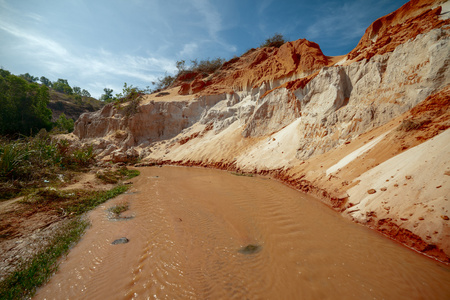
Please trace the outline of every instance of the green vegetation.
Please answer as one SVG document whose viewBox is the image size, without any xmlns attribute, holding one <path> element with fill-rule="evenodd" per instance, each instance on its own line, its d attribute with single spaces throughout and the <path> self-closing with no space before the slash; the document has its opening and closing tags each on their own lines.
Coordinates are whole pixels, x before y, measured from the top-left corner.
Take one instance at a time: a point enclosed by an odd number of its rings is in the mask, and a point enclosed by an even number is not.
<svg viewBox="0 0 450 300">
<path fill-rule="evenodd" d="M 176 66 L 178 70 L 178 74 L 175 76 L 178 77 L 183 74 L 191 72 L 200 73 L 204 73 L 209 74 L 213 73 L 219 69 L 223 64 L 226 60 L 222 58 L 208 59 L 198 61 L 197 59 L 191 60 L 191 65 L 187 68 L 185 60 L 178 61 L 176 62 Z"/>
<path fill-rule="evenodd" d="M 130 179 L 139 175 L 141 173 L 137 170 L 130 170 L 125 167 L 123 167 L 113 171 L 115 170 L 108 170 L 104 172 L 98 173 L 97 172 L 96 177 L 103 181 L 104 183 L 115 184 L 124 179 L 126 180 Z"/>
<path fill-rule="evenodd" d="M 78 216 L 92 209 L 110 199 L 126 191 L 129 187 L 120 185 L 108 191 L 60 191 L 49 189 L 39 191 L 33 197 L 29 197 L 23 202 L 30 205 L 31 210 L 54 209 L 74 218 L 64 226 L 59 231 L 45 248 L 35 255 L 33 259 L 23 262 L 19 268 L 0 283 L 0 299 L 20 299 L 32 297 L 35 292 L 36 288 L 46 282 L 58 268 L 58 259 L 62 256 L 68 253 L 70 249 L 79 239 L 89 225 L 89 222 Z"/>
<path fill-rule="evenodd" d="M 108 210 L 112 215 L 113 213 L 113 218 L 119 218 L 121 213 L 127 211 L 129 208 L 129 203 L 125 202 L 123 202 L 109 208 Z"/>
<path fill-rule="evenodd" d="M 55 82 L 53 82 L 52 87 L 55 90 L 59 92 L 71 95 L 73 94 L 73 90 L 68 83 L 69 82 L 65 79 L 59 79 Z"/>
<path fill-rule="evenodd" d="M 24 73 L 26 74 L 22 74 L 18 76 L 20 77 L 31 83 L 33 83 L 37 81 L 38 79 L 37 77 L 33 76 L 28 73 Z"/>
<path fill-rule="evenodd" d="M 75 218 L 62 228 L 58 234 L 53 239 L 48 246 L 39 252 L 31 261 L 22 263 L 18 270 L 13 273 L 0 283 L 0 299 L 19 299 L 30 298 L 34 295 L 36 288 L 46 282 L 57 269 L 58 265 L 57 260 L 68 252 L 71 246 L 76 243 L 89 225 L 88 221 L 79 218 Z"/>
<path fill-rule="evenodd" d="M 104 88 L 104 91 L 105 93 L 101 95 L 100 100 L 105 102 L 108 103 L 113 102 L 115 100 L 113 96 L 113 89 L 108 88 Z"/>
<path fill-rule="evenodd" d="M 151 92 L 150 88 L 142 89 L 138 87 L 134 87 L 133 85 L 128 85 L 125 81 L 122 93 L 115 94 L 115 97 L 112 96 L 113 90 L 108 88 L 104 88 L 105 94 L 101 95 L 101 100 L 107 103 L 113 103 L 117 109 L 124 109 L 125 116 L 128 118 L 137 113 L 138 113 L 140 104 L 142 99 L 142 96 L 146 94 Z M 128 103 L 124 106 L 121 106 L 122 103 Z"/>
<path fill-rule="evenodd" d="M 52 128 L 51 119 L 52 111 L 46 107 L 49 102 L 49 91 L 47 86 L 40 86 L 36 83 L 30 83 L 26 80 L 20 77 L 16 76 L 5 70 L 0 69 L 0 135 L 15 135 L 19 134 L 28 135 L 33 133 L 37 133 L 40 129 L 44 128 L 48 130 Z"/>
<path fill-rule="evenodd" d="M 50 102 L 47 106 L 53 111 L 53 115 L 58 117 L 63 113 L 65 114 L 66 118 L 71 119 L 74 121 L 85 111 L 95 111 L 100 109 L 105 103 L 101 101 L 94 98 L 85 96 L 85 95 L 81 96 L 75 93 L 71 95 L 66 94 L 50 89 Z"/>
<path fill-rule="evenodd" d="M 66 118 L 66 116 L 63 112 L 59 117 L 55 123 L 57 128 L 62 132 L 65 133 L 69 133 L 73 131 L 74 129 L 74 121 L 71 119 Z"/>
<path fill-rule="evenodd" d="M 108 191 L 98 191 L 76 190 L 65 190 L 63 191 L 52 188 L 47 188 L 39 190 L 35 193 L 27 196 L 20 202 L 22 203 L 30 205 L 29 210 L 51 210 L 58 211 L 63 216 L 72 216 L 80 215 L 94 208 L 105 201 L 118 195 L 126 191 L 128 187 L 124 185 L 119 185 Z"/>
<path fill-rule="evenodd" d="M 191 60 L 191 65 L 189 69 L 189 71 L 200 73 L 208 73 L 208 74 L 212 73 L 216 71 L 222 66 L 225 61 L 225 59 L 221 58 L 209 59 L 209 58 L 205 60 L 197 61 L 197 59 L 193 60 Z"/>
<path fill-rule="evenodd" d="M 232 175 L 238 176 L 253 177 L 254 175 L 250 173 L 245 173 L 231 172 Z"/>
<path fill-rule="evenodd" d="M 158 78 L 156 82 L 152 82 L 152 84 L 156 85 L 156 87 L 155 91 L 159 91 L 167 88 L 173 83 L 174 83 L 177 77 L 178 76 L 174 76 L 168 75 L 166 74 L 164 77 L 160 78 Z"/>
<path fill-rule="evenodd" d="M 54 127 L 58 127 L 61 130 L 70 132 L 73 128 L 67 120 L 59 120 L 55 123 L 52 123 L 52 110 L 56 112 L 65 113 L 64 118 L 68 117 L 74 121 L 84 110 L 93 111 L 101 107 L 100 102 L 92 97 L 88 91 L 79 87 L 72 88 L 66 79 L 59 79 L 53 83 L 47 78 L 42 75 L 40 79 L 27 73 L 17 76 L 12 74 L 6 70 L 0 69 L 0 135 L 7 136 L 15 138 L 21 135 L 33 135 L 37 133 L 42 129 L 50 130 Z M 36 83 L 39 79 L 41 84 Z"/>
<path fill-rule="evenodd" d="M 265 42 L 260 45 L 261 48 L 268 47 L 275 47 L 279 48 L 282 45 L 287 42 L 282 34 L 278 33 L 275 33 L 274 35 L 266 39 Z"/>
<path fill-rule="evenodd" d="M 158 78 L 156 82 L 152 82 L 156 87 L 155 92 L 158 92 L 171 86 L 179 77 L 188 73 L 198 73 L 206 76 L 215 72 L 218 71 L 225 61 L 226 60 L 222 58 L 208 59 L 199 61 L 196 59 L 191 61 L 190 66 L 186 66 L 186 60 L 181 60 L 176 62 L 176 66 L 178 70 L 177 74 L 174 76 L 168 75 L 166 74 L 163 78 Z"/>
<path fill-rule="evenodd" d="M 51 87 L 52 85 L 51 81 L 47 78 L 43 76 L 41 76 L 40 79 L 39 79 L 42 84 L 48 87 Z"/>
<path fill-rule="evenodd" d="M 398 130 L 407 132 L 413 130 L 417 130 L 421 128 L 425 123 L 428 123 L 425 121 L 418 121 L 414 120 L 408 119 L 407 120 L 403 120 L 401 124 L 399 125 Z"/>
<path fill-rule="evenodd" d="M 59 181 L 56 174 L 65 174 L 71 171 L 81 171 L 85 170 L 95 162 L 95 155 L 91 146 L 71 148 L 67 140 L 56 141 L 52 141 L 49 134 L 42 130 L 36 137 L 27 137 L 13 141 L 4 140 L 0 140 L 0 199 L 8 199 L 18 195 L 31 188 L 38 188 L 48 185 L 45 183 Z"/>
</svg>

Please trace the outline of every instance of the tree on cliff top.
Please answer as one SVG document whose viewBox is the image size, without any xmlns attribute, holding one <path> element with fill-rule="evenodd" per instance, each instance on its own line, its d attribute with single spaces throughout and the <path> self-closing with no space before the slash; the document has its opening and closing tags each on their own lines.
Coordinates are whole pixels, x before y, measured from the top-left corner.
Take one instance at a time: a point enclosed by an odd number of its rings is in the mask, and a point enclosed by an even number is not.
<svg viewBox="0 0 450 300">
<path fill-rule="evenodd" d="M 268 47 L 275 47 L 279 48 L 282 45 L 287 42 L 282 34 L 278 33 L 275 33 L 274 35 L 266 39 L 265 42 L 260 45 L 261 48 Z"/>
</svg>

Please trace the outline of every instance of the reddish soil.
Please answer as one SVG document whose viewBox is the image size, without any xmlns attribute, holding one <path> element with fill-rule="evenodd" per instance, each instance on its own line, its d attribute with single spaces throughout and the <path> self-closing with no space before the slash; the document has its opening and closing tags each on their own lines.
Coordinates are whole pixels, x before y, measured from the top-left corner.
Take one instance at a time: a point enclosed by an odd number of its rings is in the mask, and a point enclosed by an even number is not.
<svg viewBox="0 0 450 300">
<path fill-rule="evenodd" d="M 192 81 L 181 84 L 179 94 L 183 95 L 190 94 L 194 94 L 200 92 L 207 95 L 222 93 L 230 93 L 234 90 L 241 90 L 246 88 L 257 87 L 266 82 L 281 79 L 294 74 L 303 73 L 307 75 L 331 63 L 328 57 L 323 54 L 318 44 L 309 41 L 305 39 L 300 39 L 295 41 L 283 44 L 280 48 L 270 47 L 252 49 L 240 57 L 234 58 L 223 65 L 219 72 L 209 79 L 204 79 L 199 75 Z M 308 82 L 302 83 L 300 81 L 296 84 L 305 84 Z"/>
<path fill-rule="evenodd" d="M 45 247 L 54 235 L 59 229 L 68 219 L 68 215 L 61 207 L 61 203 L 40 203 L 28 204 L 21 201 L 23 197 L 0 202 L 0 280 L 13 271 L 21 262 L 30 258 L 43 247 Z M 110 189 L 113 185 L 109 184 L 105 184 L 96 178 L 94 173 L 87 173 L 79 176 L 58 190 L 80 190 L 89 191 Z"/>
<path fill-rule="evenodd" d="M 441 11 L 441 6 L 432 9 L 432 7 L 445 2 L 445 0 L 412 0 L 394 12 L 378 19 L 369 26 L 357 46 L 347 56 L 349 60 L 359 61 L 365 59 L 369 59 L 375 55 L 380 55 L 388 52 L 392 52 L 397 46 L 404 43 L 420 34 L 426 33 L 435 28 L 450 24 L 450 20 L 443 20 L 439 18 Z"/>
</svg>

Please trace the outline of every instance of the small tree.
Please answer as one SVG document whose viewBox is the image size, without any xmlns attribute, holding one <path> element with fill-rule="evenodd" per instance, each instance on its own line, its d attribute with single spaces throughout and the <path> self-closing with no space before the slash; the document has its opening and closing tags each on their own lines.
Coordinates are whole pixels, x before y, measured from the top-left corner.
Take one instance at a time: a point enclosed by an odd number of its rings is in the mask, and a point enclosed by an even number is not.
<svg viewBox="0 0 450 300">
<path fill-rule="evenodd" d="M 80 95 L 81 97 L 81 89 L 82 88 L 75 86 L 71 89 L 73 89 L 73 93 L 77 95 Z"/>
<path fill-rule="evenodd" d="M 65 114 L 63 112 L 59 117 L 56 122 L 55 121 L 57 127 L 62 131 L 67 132 L 72 132 L 74 128 L 74 121 L 71 119 L 66 118 Z"/>
<path fill-rule="evenodd" d="M 91 94 L 85 89 L 84 88 L 81 92 L 81 96 L 86 97 L 91 97 Z"/>
<path fill-rule="evenodd" d="M 287 42 L 282 34 L 278 33 L 275 33 L 274 35 L 266 39 L 265 42 L 260 45 L 261 48 L 268 47 L 275 47 L 279 48 L 282 45 Z"/>
<path fill-rule="evenodd" d="M 37 81 L 40 78 L 31 75 L 28 73 L 24 73 L 26 74 L 22 74 L 18 76 L 24 79 L 29 82 L 33 83 Z"/>
<path fill-rule="evenodd" d="M 54 82 L 52 86 L 55 91 L 56 89 L 56 91 L 70 95 L 73 94 L 73 91 L 68 82 L 66 79 L 59 79 L 55 82 Z"/>
<path fill-rule="evenodd" d="M 113 89 L 108 88 L 104 88 L 104 91 L 105 93 L 101 95 L 100 100 L 108 103 L 112 102 L 114 100 L 113 95 Z"/>
<path fill-rule="evenodd" d="M 174 82 L 176 78 L 172 76 L 168 75 L 166 75 L 162 78 L 158 78 L 156 82 L 152 82 L 152 84 L 156 85 L 156 89 L 158 90 L 167 88 L 168 87 Z"/>
<path fill-rule="evenodd" d="M 186 69 L 185 64 L 185 60 L 180 60 L 182 61 L 177 61 L 176 63 L 176 67 L 178 70 L 178 74 L 179 74 L 183 73 Z"/>
<path fill-rule="evenodd" d="M 43 76 L 41 76 L 40 79 L 39 79 L 42 84 L 48 87 L 51 87 L 52 85 L 51 81 L 47 78 Z"/>
</svg>

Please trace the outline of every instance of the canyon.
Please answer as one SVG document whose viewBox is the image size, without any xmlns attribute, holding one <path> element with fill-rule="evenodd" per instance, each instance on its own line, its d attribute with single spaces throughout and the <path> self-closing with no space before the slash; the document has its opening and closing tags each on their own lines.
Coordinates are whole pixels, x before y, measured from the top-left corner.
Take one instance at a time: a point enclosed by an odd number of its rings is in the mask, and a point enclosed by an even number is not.
<svg viewBox="0 0 450 300">
<path fill-rule="evenodd" d="M 450 195 L 450 12 L 449 1 L 412 0 L 394 12 L 377 20 L 368 28 L 355 49 L 346 55 L 336 57 L 324 56 L 318 44 L 302 39 L 285 43 L 280 48 L 270 47 L 253 49 L 223 64 L 218 71 L 205 77 L 195 73 L 189 80 L 181 81 L 161 93 L 142 96 L 136 113 L 128 114 L 124 108 L 131 103 L 118 105 L 108 104 L 98 111 L 81 115 L 75 124 L 74 134 L 65 136 L 76 145 L 91 144 L 104 162 L 133 163 L 137 166 L 162 164 L 209 167 L 237 172 L 264 175 L 281 181 L 294 188 L 318 198 L 346 218 L 365 225 L 415 250 L 446 263 L 450 263 L 449 199 Z"/>
</svg>

